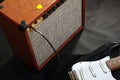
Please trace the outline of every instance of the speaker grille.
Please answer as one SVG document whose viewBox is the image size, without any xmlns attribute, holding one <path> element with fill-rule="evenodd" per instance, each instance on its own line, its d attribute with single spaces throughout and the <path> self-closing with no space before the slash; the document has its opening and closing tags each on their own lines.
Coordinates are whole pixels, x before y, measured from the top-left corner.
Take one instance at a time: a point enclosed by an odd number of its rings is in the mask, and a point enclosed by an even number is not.
<svg viewBox="0 0 120 80">
<path fill-rule="evenodd" d="M 53 13 L 49 15 L 47 19 L 46 19 L 37 26 L 36 28 L 44 34 L 44 37 L 45 35 L 50 42 L 51 42 L 55 49 L 57 49 L 72 35 L 82 24 L 82 7 L 81 3 L 82 5 L 82 0 L 66 0 L 60 7 L 56 9 Z M 42 37 L 37 33 L 33 31 L 29 31 L 31 32 L 28 32 L 29 37 L 31 42 L 34 53 L 38 66 L 39 66 L 46 61 L 46 59 L 50 57 L 54 52 L 50 46 L 44 38 Z"/>
</svg>

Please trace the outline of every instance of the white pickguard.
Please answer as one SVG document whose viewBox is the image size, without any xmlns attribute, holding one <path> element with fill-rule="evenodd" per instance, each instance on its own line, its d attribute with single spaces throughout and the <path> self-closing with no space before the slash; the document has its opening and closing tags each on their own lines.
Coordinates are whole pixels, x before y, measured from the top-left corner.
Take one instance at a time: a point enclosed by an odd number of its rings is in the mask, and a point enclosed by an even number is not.
<svg viewBox="0 0 120 80">
<path fill-rule="evenodd" d="M 77 77 L 76 80 L 117 80 L 112 76 L 111 71 L 107 66 L 105 62 L 108 60 L 110 60 L 110 57 L 108 56 L 103 59 L 97 61 L 87 62 L 79 62 L 73 65 L 72 67 L 72 71 L 75 71 Z M 99 65 L 102 64 L 102 66 Z M 93 67 L 92 68 L 92 69 L 89 68 Z"/>
</svg>

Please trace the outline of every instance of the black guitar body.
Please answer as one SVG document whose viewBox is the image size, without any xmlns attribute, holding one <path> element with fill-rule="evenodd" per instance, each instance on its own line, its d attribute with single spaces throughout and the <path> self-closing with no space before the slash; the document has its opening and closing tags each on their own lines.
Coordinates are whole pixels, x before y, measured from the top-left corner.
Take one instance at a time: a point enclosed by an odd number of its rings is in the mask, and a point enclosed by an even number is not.
<svg viewBox="0 0 120 80">
<path fill-rule="evenodd" d="M 110 42 L 108 43 L 107 43 L 103 45 L 88 55 L 83 56 L 76 62 L 85 61 L 95 61 L 103 58 L 107 56 L 110 56 L 110 58 L 114 58 L 115 57 L 120 56 L 120 43 L 116 42 Z M 113 76 L 118 80 L 120 80 L 120 75 L 119 77 L 120 73 L 120 69 L 118 70 L 112 71 Z"/>
<path fill-rule="evenodd" d="M 64 69 L 63 73 L 60 74 L 63 75 L 59 77 L 62 77 L 62 80 L 70 80 L 70 79 L 67 72 L 71 70 L 72 65 L 78 62 L 85 61 L 95 61 L 103 58 L 107 56 L 111 56 L 109 57 L 112 58 L 116 57 L 120 55 L 120 43 L 116 42 L 110 42 L 108 43 L 107 43 L 101 46 L 94 51 L 86 55 L 84 55 L 78 58 L 75 58 L 78 60 L 73 59 L 76 61 L 70 63 L 68 66 L 69 66 L 69 70 L 67 67 L 68 70 Z M 118 70 L 112 71 L 113 76 L 118 80 L 120 80 L 120 69 Z"/>
</svg>

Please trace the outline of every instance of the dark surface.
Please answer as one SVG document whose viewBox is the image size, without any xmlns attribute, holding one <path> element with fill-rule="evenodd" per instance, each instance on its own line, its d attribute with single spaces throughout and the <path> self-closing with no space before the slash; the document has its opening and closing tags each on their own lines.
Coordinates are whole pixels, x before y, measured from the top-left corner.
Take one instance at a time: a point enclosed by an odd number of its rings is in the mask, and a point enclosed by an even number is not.
<svg viewBox="0 0 120 80">
<path fill-rule="evenodd" d="M 61 59 L 61 61 L 60 65 L 57 59 L 52 60 L 47 67 L 48 68 L 44 68 L 42 71 L 36 72 L 33 70 L 27 69 L 27 68 L 21 61 L 17 60 L 13 57 L 13 54 L 7 41 L 5 35 L 1 29 L 0 27 L 0 30 L 0 68 L 1 68 L 0 73 L 0 80 L 6 80 L 10 79 L 17 80 L 43 80 L 46 78 L 50 78 L 55 76 L 62 76 L 57 73 L 58 72 L 63 68 L 67 68 L 68 64 L 70 64 L 74 62 L 72 61 L 78 60 L 81 56 L 81 54 L 87 54 L 93 51 L 99 47 L 100 46 L 107 42 L 113 41 L 117 41 L 120 42 L 120 4 L 120 0 L 87 0 L 86 17 L 86 25 L 84 31 L 83 30 L 82 34 L 78 34 L 62 51 L 60 51 L 59 55 Z M 55 80 L 58 80 L 56 78 Z M 53 80 L 55 79 L 50 79 Z M 7 65 L 4 65 L 5 64 Z M 52 66 L 49 66 L 50 65 Z M 54 73 L 51 73 L 52 72 Z M 55 75 L 52 75 L 53 74 Z"/>
</svg>

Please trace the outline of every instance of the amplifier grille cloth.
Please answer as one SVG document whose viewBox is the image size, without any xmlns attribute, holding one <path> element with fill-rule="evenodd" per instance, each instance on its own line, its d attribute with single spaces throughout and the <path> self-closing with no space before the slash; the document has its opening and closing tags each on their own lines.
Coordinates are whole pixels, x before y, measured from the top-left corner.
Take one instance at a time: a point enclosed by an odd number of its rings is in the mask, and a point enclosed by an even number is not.
<svg viewBox="0 0 120 80">
<path fill-rule="evenodd" d="M 46 19 L 37 26 L 37 29 L 43 33 L 52 44 L 53 45 L 55 49 L 57 49 L 72 35 L 82 24 L 82 15 L 81 17 L 82 13 L 81 14 L 82 9 L 81 7 L 82 1 L 80 0 L 66 0 L 63 4 L 50 15 L 49 15 L 47 19 Z M 38 65 L 39 66 L 51 55 L 52 55 L 54 51 L 52 49 L 45 39 L 42 37 L 37 33 L 33 31 L 29 32 L 28 33 L 29 37 L 33 48 L 35 57 Z"/>
</svg>

